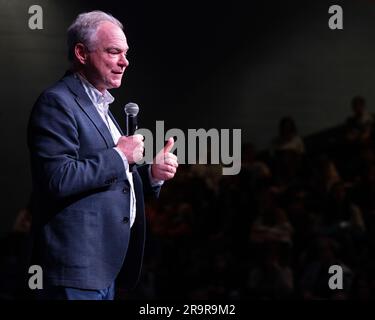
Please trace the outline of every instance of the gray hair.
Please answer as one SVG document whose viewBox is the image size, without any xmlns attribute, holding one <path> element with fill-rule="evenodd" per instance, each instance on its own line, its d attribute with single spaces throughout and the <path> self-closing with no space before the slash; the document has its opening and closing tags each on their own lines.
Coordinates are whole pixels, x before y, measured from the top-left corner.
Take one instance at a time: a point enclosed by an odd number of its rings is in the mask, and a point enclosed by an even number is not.
<svg viewBox="0 0 375 320">
<path fill-rule="evenodd" d="M 80 14 L 78 16 L 73 22 L 70 26 L 67 31 L 68 58 L 68 59 L 73 62 L 75 54 L 74 53 L 76 43 L 82 43 L 90 50 L 94 50 L 94 42 L 97 29 L 100 24 L 106 21 L 109 21 L 123 29 L 122 23 L 111 15 L 102 11 L 95 10 L 97 11 L 93 11 Z"/>
</svg>

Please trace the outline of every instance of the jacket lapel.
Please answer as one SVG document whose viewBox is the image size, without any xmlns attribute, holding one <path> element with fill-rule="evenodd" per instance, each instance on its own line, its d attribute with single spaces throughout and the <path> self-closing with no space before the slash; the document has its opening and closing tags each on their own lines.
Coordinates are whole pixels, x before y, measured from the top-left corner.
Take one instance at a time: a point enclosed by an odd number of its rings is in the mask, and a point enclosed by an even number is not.
<svg viewBox="0 0 375 320">
<path fill-rule="evenodd" d="M 75 95 L 75 100 L 79 106 L 88 117 L 93 123 L 103 138 L 108 148 L 114 147 L 113 139 L 106 125 L 93 104 L 88 96 L 85 91 L 79 79 L 71 73 L 63 77 L 62 81 L 64 81 L 69 88 Z"/>
</svg>

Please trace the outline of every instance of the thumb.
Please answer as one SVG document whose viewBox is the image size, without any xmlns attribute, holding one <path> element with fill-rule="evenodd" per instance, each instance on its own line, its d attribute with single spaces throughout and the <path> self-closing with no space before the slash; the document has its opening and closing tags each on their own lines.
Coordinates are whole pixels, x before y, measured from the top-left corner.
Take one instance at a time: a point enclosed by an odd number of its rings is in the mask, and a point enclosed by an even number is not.
<svg viewBox="0 0 375 320">
<path fill-rule="evenodd" d="M 172 149 L 174 145 L 174 141 L 173 137 L 170 137 L 167 142 L 168 143 L 164 146 L 163 150 L 163 154 L 167 153 Z"/>
</svg>

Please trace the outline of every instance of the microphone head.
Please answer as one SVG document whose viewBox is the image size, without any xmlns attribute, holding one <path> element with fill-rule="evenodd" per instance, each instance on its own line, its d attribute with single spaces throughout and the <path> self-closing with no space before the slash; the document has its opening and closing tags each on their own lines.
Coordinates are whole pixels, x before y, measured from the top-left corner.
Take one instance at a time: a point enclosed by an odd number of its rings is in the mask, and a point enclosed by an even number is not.
<svg viewBox="0 0 375 320">
<path fill-rule="evenodd" d="M 133 117 L 137 116 L 138 112 L 139 112 L 139 108 L 137 104 L 135 103 L 130 102 L 125 105 L 124 110 L 126 114 L 126 115 L 135 116 Z"/>
</svg>

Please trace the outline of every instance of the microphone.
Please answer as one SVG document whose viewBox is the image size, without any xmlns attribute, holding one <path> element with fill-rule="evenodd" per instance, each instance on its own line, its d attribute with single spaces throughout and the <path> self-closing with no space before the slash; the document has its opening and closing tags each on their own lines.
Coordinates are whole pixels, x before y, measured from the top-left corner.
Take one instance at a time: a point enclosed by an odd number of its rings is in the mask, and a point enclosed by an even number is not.
<svg viewBox="0 0 375 320">
<path fill-rule="evenodd" d="M 138 127 L 137 124 L 137 115 L 139 111 L 139 106 L 135 103 L 130 102 L 125 105 L 124 110 L 124 111 L 126 115 L 126 136 L 130 136 L 134 134 Z M 129 168 L 130 172 L 133 172 L 134 168 L 134 164 L 130 164 Z"/>
<path fill-rule="evenodd" d="M 126 136 L 130 136 L 134 134 L 138 127 L 137 124 L 137 115 L 139 111 L 139 106 L 135 103 L 130 102 L 125 105 L 124 109 L 126 116 Z"/>
</svg>

